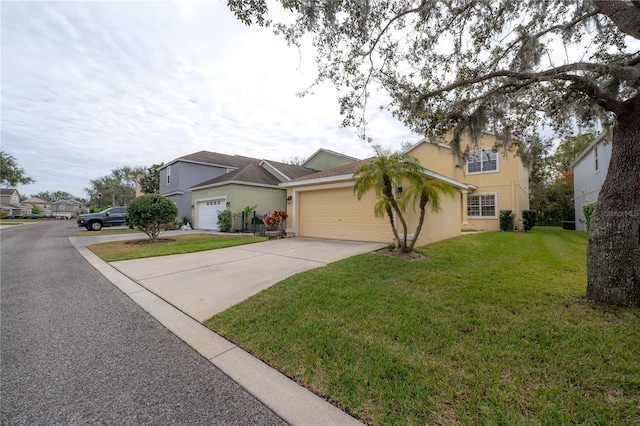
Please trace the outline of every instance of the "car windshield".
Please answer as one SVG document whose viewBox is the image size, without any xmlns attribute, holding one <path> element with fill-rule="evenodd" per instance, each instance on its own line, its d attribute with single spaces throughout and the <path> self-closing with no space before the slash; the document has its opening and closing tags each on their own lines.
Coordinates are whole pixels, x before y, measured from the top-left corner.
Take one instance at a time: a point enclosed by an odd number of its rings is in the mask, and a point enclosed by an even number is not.
<svg viewBox="0 0 640 426">
<path fill-rule="evenodd" d="M 100 212 L 100 214 L 104 214 L 108 212 L 110 212 L 111 208 L 108 208 Z"/>
</svg>

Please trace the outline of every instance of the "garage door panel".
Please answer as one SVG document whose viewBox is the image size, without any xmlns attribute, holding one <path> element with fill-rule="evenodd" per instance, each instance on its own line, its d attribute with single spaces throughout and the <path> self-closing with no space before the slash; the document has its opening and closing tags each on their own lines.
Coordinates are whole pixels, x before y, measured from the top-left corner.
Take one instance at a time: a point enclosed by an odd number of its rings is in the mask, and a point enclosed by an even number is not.
<svg viewBox="0 0 640 426">
<path fill-rule="evenodd" d="M 373 209 L 376 199 L 374 192 L 366 194 L 360 201 L 354 195 L 351 187 L 343 188 L 300 192 L 298 195 L 299 199 L 299 235 L 308 237 L 342 239 L 363 241 L 384 242 L 390 241 L 390 229 L 388 219 L 384 218 L 376 218 L 373 213 Z"/>
<path fill-rule="evenodd" d="M 214 200 L 202 201 L 198 202 L 198 219 L 197 228 L 202 229 L 218 230 L 218 226 L 217 221 L 218 212 L 224 210 L 226 204 L 223 199 L 218 200 Z"/>
</svg>

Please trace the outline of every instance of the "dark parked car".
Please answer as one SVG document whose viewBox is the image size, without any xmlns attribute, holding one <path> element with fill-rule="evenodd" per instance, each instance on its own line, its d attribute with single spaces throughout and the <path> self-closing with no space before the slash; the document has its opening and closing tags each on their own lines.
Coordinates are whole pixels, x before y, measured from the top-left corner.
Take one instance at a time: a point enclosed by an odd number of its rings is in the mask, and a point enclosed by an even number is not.
<svg viewBox="0 0 640 426">
<path fill-rule="evenodd" d="M 84 227 L 88 230 L 93 231 L 98 231 L 104 227 L 123 225 L 126 223 L 126 207 L 113 207 L 104 210 L 98 213 L 84 214 L 78 216 L 77 223 L 79 227 Z"/>
<path fill-rule="evenodd" d="M 27 214 L 23 216 L 22 217 L 22 218 L 27 219 L 37 219 L 40 217 L 36 214 L 30 213 L 32 214 Z"/>
</svg>

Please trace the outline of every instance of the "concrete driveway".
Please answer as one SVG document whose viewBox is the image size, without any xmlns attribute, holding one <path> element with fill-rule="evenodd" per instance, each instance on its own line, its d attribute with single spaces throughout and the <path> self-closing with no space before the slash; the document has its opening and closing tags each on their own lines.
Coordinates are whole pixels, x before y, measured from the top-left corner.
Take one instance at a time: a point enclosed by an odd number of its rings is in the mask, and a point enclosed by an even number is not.
<svg viewBox="0 0 640 426">
<path fill-rule="evenodd" d="M 387 246 L 383 243 L 371 243 L 295 237 L 203 252 L 115 262 L 110 265 L 199 322 L 203 321 L 235 304 L 292 275 L 354 255 L 372 251 Z"/>
</svg>

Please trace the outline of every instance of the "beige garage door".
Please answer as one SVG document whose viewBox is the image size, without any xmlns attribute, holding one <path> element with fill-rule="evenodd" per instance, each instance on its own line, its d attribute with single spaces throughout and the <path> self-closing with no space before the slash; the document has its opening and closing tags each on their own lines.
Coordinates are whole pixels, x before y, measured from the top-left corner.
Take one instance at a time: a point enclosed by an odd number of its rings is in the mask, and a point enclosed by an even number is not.
<svg viewBox="0 0 640 426">
<path fill-rule="evenodd" d="M 299 208 L 299 236 L 309 237 L 376 242 L 392 242 L 392 235 L 391 227 L 387 218 L 375 218 L 373 212 L 373 207 L 375 203 L 375 192 L 368 192 L 359 202 L 351 187 L 312 191 L 298 192 Z"/>
</svg>

